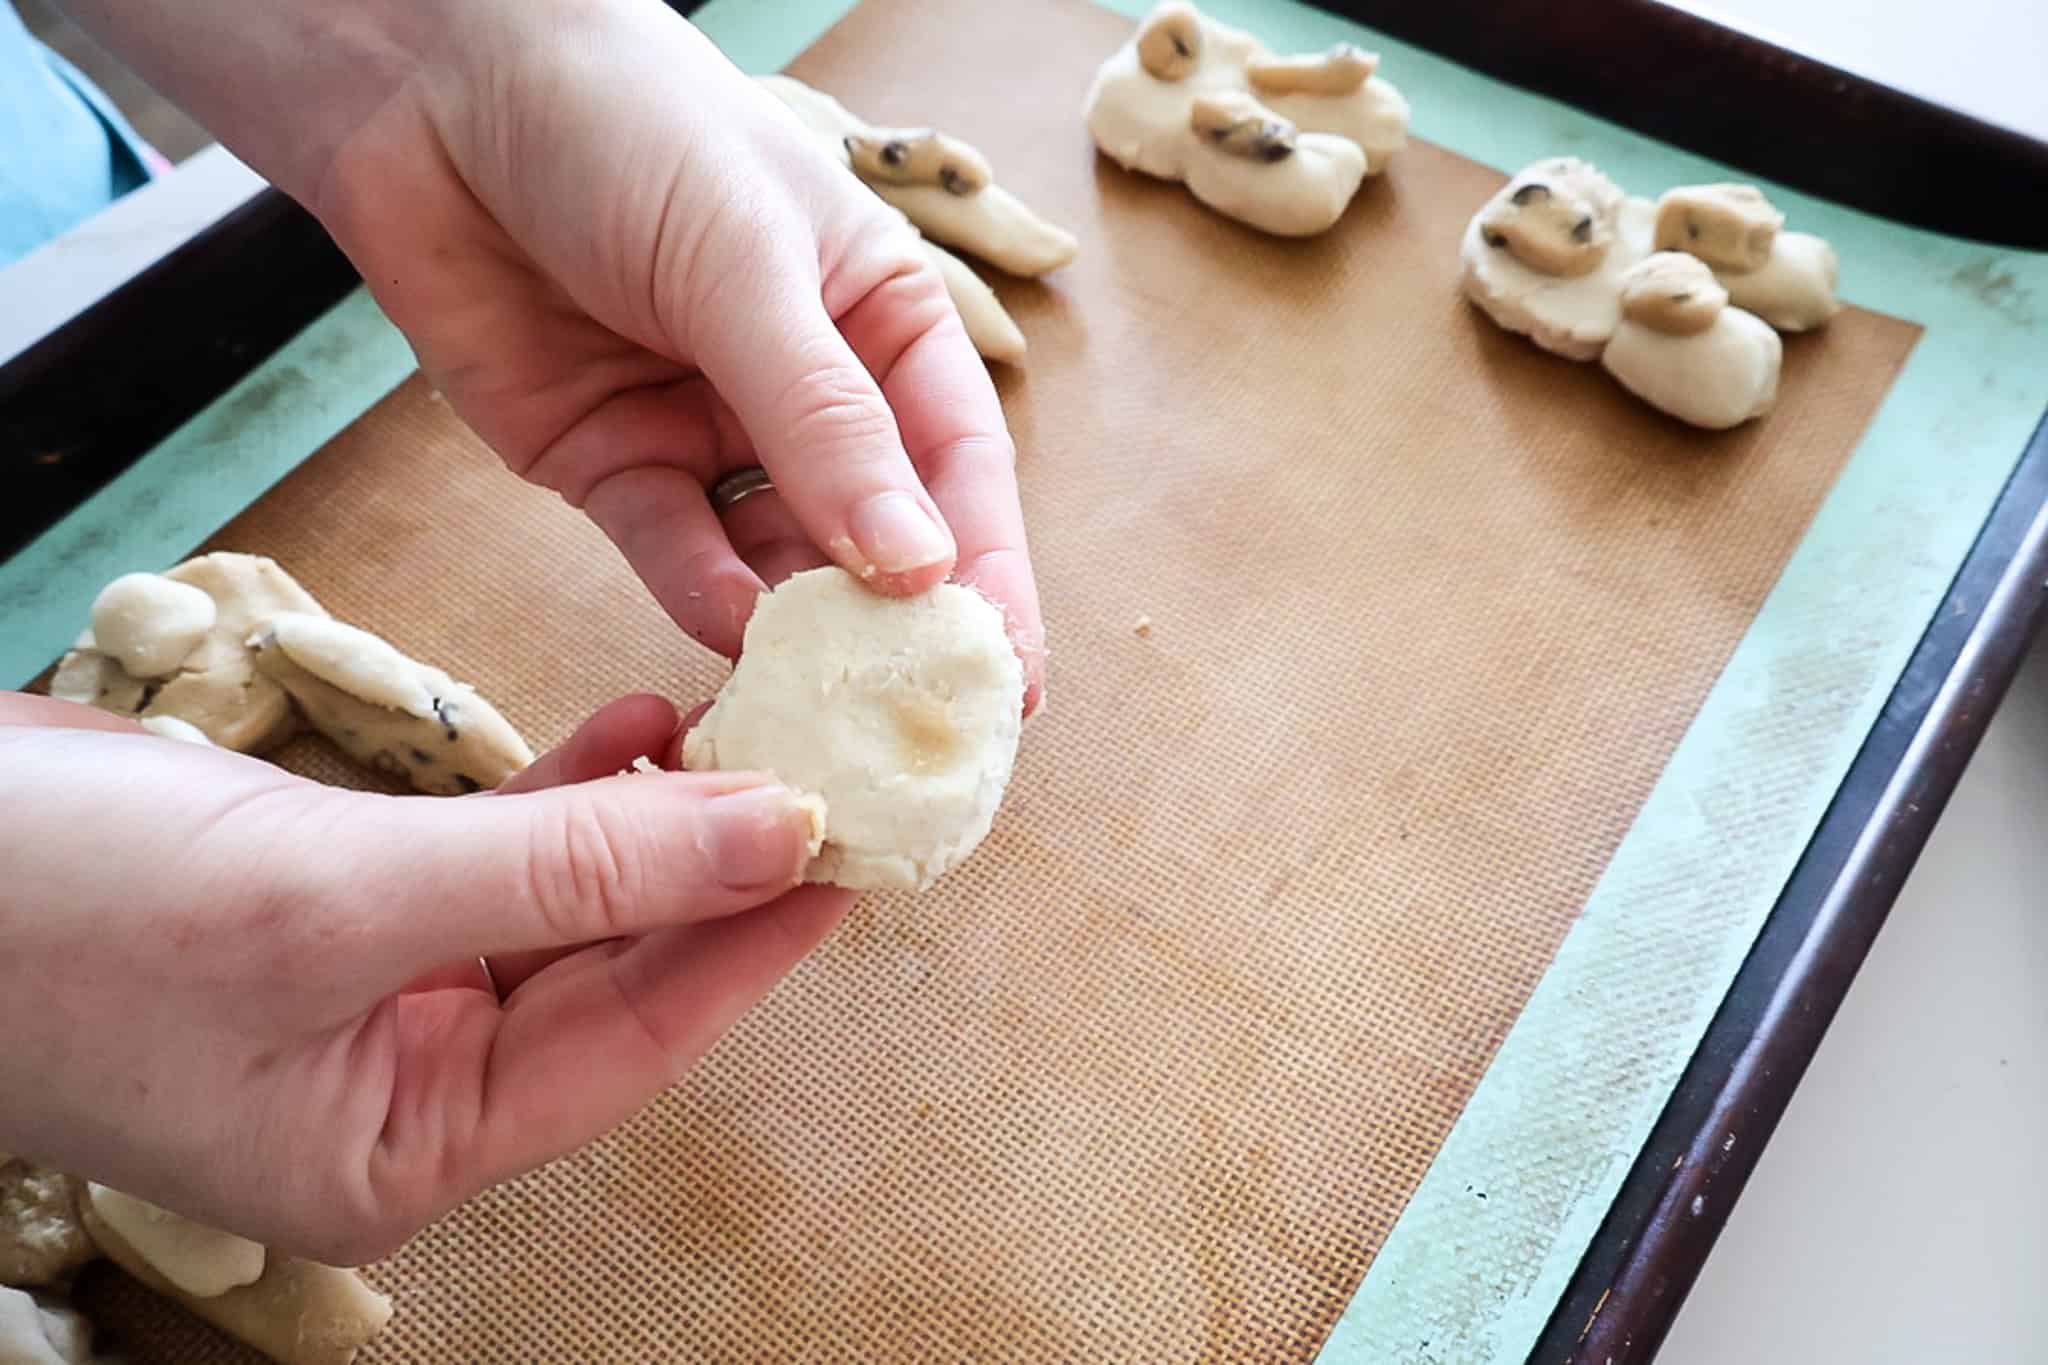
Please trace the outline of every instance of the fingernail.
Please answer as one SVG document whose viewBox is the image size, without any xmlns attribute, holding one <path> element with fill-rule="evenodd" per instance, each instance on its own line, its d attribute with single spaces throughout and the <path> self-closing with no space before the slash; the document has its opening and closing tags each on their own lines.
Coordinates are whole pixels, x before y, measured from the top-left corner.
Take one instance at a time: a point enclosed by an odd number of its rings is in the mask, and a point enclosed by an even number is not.
<svg viewBox="0 0 2048 1365">
<path fill-rule="evenodd" d="M 739 890 L 796 882 L 808 857 L 812 820 L 798 794 L 780 786 L 764 786 L 721 795 L 707 801 L 701 842 L 713 875 L 724 887 Z"/>
<path fill-rule="evenodd" d="M 850 527 L 855 544 L 861 555 L 883 573 L 906 573 L 944 562 L 954 555 L 954 545 L 950 536 L 911 495 L 901 492 L 888 492 L 874 496 L 853 511 Z"/>
</svg>

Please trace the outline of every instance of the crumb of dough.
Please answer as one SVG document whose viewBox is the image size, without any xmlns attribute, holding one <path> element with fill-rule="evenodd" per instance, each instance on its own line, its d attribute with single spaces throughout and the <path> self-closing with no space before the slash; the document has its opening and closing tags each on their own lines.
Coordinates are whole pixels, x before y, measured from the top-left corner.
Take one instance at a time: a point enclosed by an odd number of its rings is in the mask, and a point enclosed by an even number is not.
<svg viewBox="0 0 2048 1365">
<path fill-rule="evenodd" d="M 1150 616 L 1139 616 L 1133 627 L 1133 633 L 1140 638 L 1149 638 L 1153 630 L 1153 624 Z"/>
</svg>

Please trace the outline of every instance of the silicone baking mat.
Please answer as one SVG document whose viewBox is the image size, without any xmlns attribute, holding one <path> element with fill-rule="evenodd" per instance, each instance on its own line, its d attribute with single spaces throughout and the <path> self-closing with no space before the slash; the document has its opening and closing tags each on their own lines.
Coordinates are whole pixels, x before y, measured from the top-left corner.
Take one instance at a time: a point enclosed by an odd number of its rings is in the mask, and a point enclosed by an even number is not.
<svg viewBox="0 0 2048 1365">
<path fill-rule="evenodd" d="M 1915 344 L 1917 327 L 1861 310 L 1790 346 L 1781 410 L 1743 433 L 1705 437 L 1640 409 L 1603 376 L 1503 337 L 1456 299 L 1454 240 L 1500 175 L 1434 146 L 1412 146 L 1326 239 L 1276 243 L 1209 216 L 1176 188 L 1135 180 L 1094 159 L 1072 111 L 1126 21 L 1076 2 L 995 7 L 869 0 L 791 68 L 879 122 L 938 124 L 981 145 L 1009 185 L 1082 238 L 1082 258 L 1044 285 L 1001 285 L 1034 350 L 1003 382 L 1054 638 L 1051 709 L 1029 728 L 1013 797 L 985 853 L 930 897 L 873 900 L 694 1074 L 620 1134 L 461 1210 L 370 1275 L 399 1298 L 399 1317 L 371 1359 L 1305 1358 L 1319 1349 L 1406 1205 L 1410 1213 L 1331 1347 L 1361 1359 L 1474 1358 L 1506 1348 L 1515 1301 L 1539 1302 L 1544 1278 L 1659 1085 L 1754 900 L 1680 924 L 1704 854 L 1757 853 L 1735 876 L 1767 879 L 1809 787 L 1721 759 L 1688 793 L 1708 835 L 1646 820 L 1629 844 L 1664 838 L 1663 872 L 1634 883 L 1635 914 L 1574 935 L 1546 984 L 1603 1031 L 1542 1030 L 1533 1060 L 1473 1088 L 1601 876 L 1690 723 L 1740 642 L 1767 665 L 1769 697 L 1730 697 L 1732 666 L 1691 740 L 1801 756 L 1810 782 L 1854 719 L 1852 683 L 1882 681 L 1887 636 L 1846 651 L 1835 621 L 1757 613 Z M 214 539 L 280 557 L 333 609 L 482 684 L 540 745 L 613 694 L 646 686 L 694 701 L 723 673 L 665 623 L 615 555 L 572 511 L 510 479 L 416 380 L 368 414 Z M 106 1276 L 90 1296 L 136 1360 L 232 1359 L 230 1349 Z M 1242 14 L 1283 45 L 1320 46 L 1332 21 L 1289 9 Z M 1386 71 L 1425 107 L 1455 82 L 1390 50 Z M 746 61 L 777 49 L 731 9 L 702 21 Z M 1945 520 L 1935 509 L 1914 543 L 1937 569 Z M 1697 176 L 1668 150 L 1657 167 L 1639 190 Z M 1467 1151 L 1507 1132 L 1514 1170 Z M 1576 943 L 1605 969 L 1564 973 Z M 374 332 L 349 304 L 337 326 Z"/>
</svg>

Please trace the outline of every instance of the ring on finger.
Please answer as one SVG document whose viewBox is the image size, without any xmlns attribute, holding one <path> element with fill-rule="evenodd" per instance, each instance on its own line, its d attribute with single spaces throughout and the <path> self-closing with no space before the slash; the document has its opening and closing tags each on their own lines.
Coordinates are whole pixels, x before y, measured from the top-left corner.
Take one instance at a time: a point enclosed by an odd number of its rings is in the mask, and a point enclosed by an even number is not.
<svg viewBox="0 0 2048 1365">
<path fill-rule="evenodd" d="M 710 486 L 708 496 L 714 512 L 721 515 L 749 496 L 773 489 L 773 483 L 765 469 L 757 465 L 736 470 L 723 476 Z"/>
</svg>

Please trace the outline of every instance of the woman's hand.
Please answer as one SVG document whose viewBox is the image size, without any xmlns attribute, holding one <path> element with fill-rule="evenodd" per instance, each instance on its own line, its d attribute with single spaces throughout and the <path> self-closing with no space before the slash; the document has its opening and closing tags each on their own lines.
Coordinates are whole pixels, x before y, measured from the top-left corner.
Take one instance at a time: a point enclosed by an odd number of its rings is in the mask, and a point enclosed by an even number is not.
<svg viewBox="0 0 2048 1365">
<path fill-rule="evenodd" d="M 915 592 L 951 574 L 1003 606 L 1027 669 L 1027 709 L 1036 708 L 1043 681 L 1043 633 L 1014 481 L 1014 453 L 993 388 L 938 280 L 898 216 L 836 165 L 788 113 L 659 0 L 269 0 L 183 0 L 176 6 L 66 0 L 97 37 L 323 220 L 458 412 L 518 471 L 589 510 L 673 617 L 702 642 L 731 656 L 762 584 L 832 559 L 886 592 Z M 704 492 L 723 473 L 759 462 L 777 486 L 718 519 Z"/>
<path fill-rule="evenodd" d="M 776 101 L 730 65 L 696 30 L 653 0 L 511 6 L 485 0 L 465 27 L 338 149 L 312 202 L 455 407 L 516 470 L 585 509 L 619 546 L 671 615 L 699 640 L 731 656 L 762 584 L 832 559 L 885 592 L 916 592 L 954 573 L 1004 605 L 1028 665 L 1034 703 L 1043 670 L 1039 620 L 1014 478 L 1014 452 L 995 393 L 938 279 L 897 214 L 829 159 Z M 721 475 L 758 462 L 776 485 L 719 520 L 705 492 Z"/>
<path fill-rule="evenodd" d="M 616 774 L 641 754 L 673 767 L 681 725 L 670 704 L 645 695 L 614 702 L 502 792 L 466 798 L 387 797 L 325 788 L 246 756 L 153 737 L 124 719 L 46 698 L 0 693 L 0 868 L 0 1148 L 44 1160 L 290 1252 L 342 1265 L 372 1260 L 472 1193 L 585 1143 L 631 1115 L 672 1082 L 839 921 L 852 894 L 797 884 L 810 826 L 782 787 L 748 775 Z"/>
</svg>

